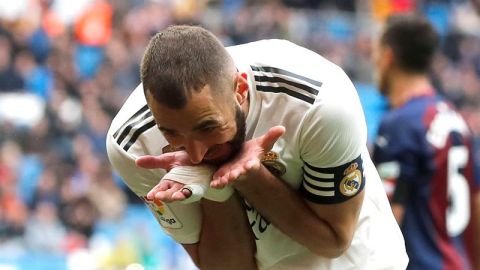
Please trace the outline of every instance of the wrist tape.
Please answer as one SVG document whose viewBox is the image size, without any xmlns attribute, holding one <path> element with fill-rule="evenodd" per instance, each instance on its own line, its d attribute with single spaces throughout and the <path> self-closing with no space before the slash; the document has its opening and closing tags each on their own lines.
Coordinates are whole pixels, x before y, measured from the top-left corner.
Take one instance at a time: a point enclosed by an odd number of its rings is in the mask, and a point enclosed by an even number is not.
<svg viewBox="0 0 480 270">
<path fill-rule="evenodd" d="M 214 167 L 203 165 L 197 166 L 178 166 L 171 169 L 162 179 L 167 179 L 185 184 L 184 188 L 191 190 L 191 196 L 180 203 L 186 204 L 198 201 L 203 197 L 209 200 L 220 202 L 225 201 L 230 198 L 234 191 L 232 187 L 228 186 L 222 189 L 216 189 L 210 188 L 210 182 L 215 171 Z"/>
</svg>

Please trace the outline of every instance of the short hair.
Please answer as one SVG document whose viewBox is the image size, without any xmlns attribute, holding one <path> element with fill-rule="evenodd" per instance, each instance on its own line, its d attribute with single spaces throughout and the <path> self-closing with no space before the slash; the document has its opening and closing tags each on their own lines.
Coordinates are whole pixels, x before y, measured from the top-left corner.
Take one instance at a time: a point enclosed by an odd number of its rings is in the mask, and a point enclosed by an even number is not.
<svg viewBox="0 0 480 270">
<path fill-rule="evenodd" d="M 390 16 L 387 20 L 386 26 L 380 41 L 382 45 L 386 45 L 392 49 L 396 63 L 402 69 L 408 72 L 419 73 L 427 73 L 429 70 L 439 43 L 439 35 L 428 20 L 423 16 L 415 14 L 398 14 Z"/>
<path fill-rule="evenodd" d="M 214 91 L 220 92 L 228 83 L 232 83 L 233 92 L 233 75 L 236 70 L 233 60 L 219 40 L 210 32 L 203 28 L 196 26 L 178 25 L 168 27 L 152 37 L 143 56 L 141 67 L 141 78 L 146 95 L 148 90 L 156 101 L 171 108 L 177 109 L 185 106 L 193 91 L 199 91 L 208 83 Z"/>
</svg>

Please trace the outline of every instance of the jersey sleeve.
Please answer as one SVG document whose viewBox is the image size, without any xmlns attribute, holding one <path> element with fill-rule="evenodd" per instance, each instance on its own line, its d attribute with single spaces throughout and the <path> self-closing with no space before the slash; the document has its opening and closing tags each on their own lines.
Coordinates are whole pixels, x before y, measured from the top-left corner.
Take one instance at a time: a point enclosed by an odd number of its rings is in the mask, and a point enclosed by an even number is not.
<svg viewBox="0 0 480 270">
<path fill-rule="evenodd" d="M 122 178 L 123 180 L 132 191 L 142 199 L 158 182 L 165 173 L 163 170 L 152 170 L 140 168 L 136 166 L 135 161 L 136 157 L 123 150 L 119 145 L 115 143 L 112 135 L 107 135 L 107 151 L 108 157 L 113 168 Z"/>
<path fill-rule="evenodd" d="M 366 126 L 363 112 L 354 87 L 347 77 L 346 82 L 338 86 L 351 88 L 350 92 L 346 91 L 342 92 L 352 93 L 350 97 L 330 97 L 316 102 L 308 112 L 304 119 L 300 141 L 301 156 L 304 162 L 302 183 L 300 190 L 304 197 L 315 203 L 330 204 L 343 202 L 353 197 L 361 191 L 366 183 L 363 170 L 362 152 L 366 147 Z M 332 92 L 336 89 L 327 89 Z"/>
<path fill-rule="evenodd" d="M 174 217 L 169 216 L 170 213 L 165 211 L 166 205 L 159 202 L 149 201 L 146 197 L 147 193 L 158 183 L 165 173 L 163 170 L 150 170 L 137 167 L 135 163 L 136 158 L 137 157 L 123 150 L 114 140 L 112 135 L 108 133 L 106 142 L 107 144 L 107 151 L 108 157 L 113 168 L 120 176 L 126 185 L 147 205 L 154 216 L 162 227 L 167 228 L 173 226 L 169 220 Z"/>
</svg>

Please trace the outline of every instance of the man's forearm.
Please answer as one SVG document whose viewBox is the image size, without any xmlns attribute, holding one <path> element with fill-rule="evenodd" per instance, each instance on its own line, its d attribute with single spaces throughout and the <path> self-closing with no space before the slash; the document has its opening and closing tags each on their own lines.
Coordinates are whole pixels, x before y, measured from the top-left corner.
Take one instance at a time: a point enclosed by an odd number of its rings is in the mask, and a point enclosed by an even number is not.
<svg viewBox="0 0 480 270">
<path fill-rule="evenodd" d="M 284 233 L 313 252 L 321 256 L 330 257 L 338 257 L 344 250 L 344 246 L 339 236 L 333 227 L 313 212 L 297 192 L 269 172 L 265 167 L 261 166 L 259 172 L 255 175 L 255 179 L 251 178 L 236 182 L 234 186 L 245 199 L 263 216 Z M 294 223 L 292 220 L 300 221 Z"/>
<path fill-rule="evenodd" d="M 238 195 L 234 194 L 231 198 L 222 203 L 206 200 L 202 200 L 203 216 L 202 231 L 198 248 L 199 265 L 201 269 L 246 269 L 244 270 L 256 269 L 255 254 L 255 243 L 242 202 Z"/>
</svg>

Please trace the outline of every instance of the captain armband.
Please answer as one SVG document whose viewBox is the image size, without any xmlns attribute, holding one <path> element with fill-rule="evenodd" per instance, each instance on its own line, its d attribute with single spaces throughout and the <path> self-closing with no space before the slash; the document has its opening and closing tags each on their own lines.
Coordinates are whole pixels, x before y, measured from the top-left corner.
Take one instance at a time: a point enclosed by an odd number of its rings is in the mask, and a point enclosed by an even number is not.
<svg viewBox="0 0 480 270">
<path fill-rule="evenodd" d="M 324 168 L 319 168 L 307 163 L 306 162 L 303 168 L 304 176 L 303 182 L 300 188 L 300 191 L 304 197 L 313 202 L 323 204 L 332 204 L 344 202 L 354 197 L 364 189 L 365 183 L 366 181 L 363 168 L 363 161 L 360 154 L 360 156 L 350 162 L 336 167 Z"/>
<path fill-rule="evenodd" d="M 180 202 L 186 204 L 199 201 L 202 197 L 212 201 L 223 202 L 230 198 L 234 191 L 232 187 L 227 186 L 222 189 L 215 189 L 210 187 L 210 182 L 215 171 L 214 167 L 202 165 L 197 166 L 178 166 L 171 169 L 162 179 L 169 179 L 186 185 L 183 187 L 190 190 L 192 195 L 188 198 Z"/>
</svg>

